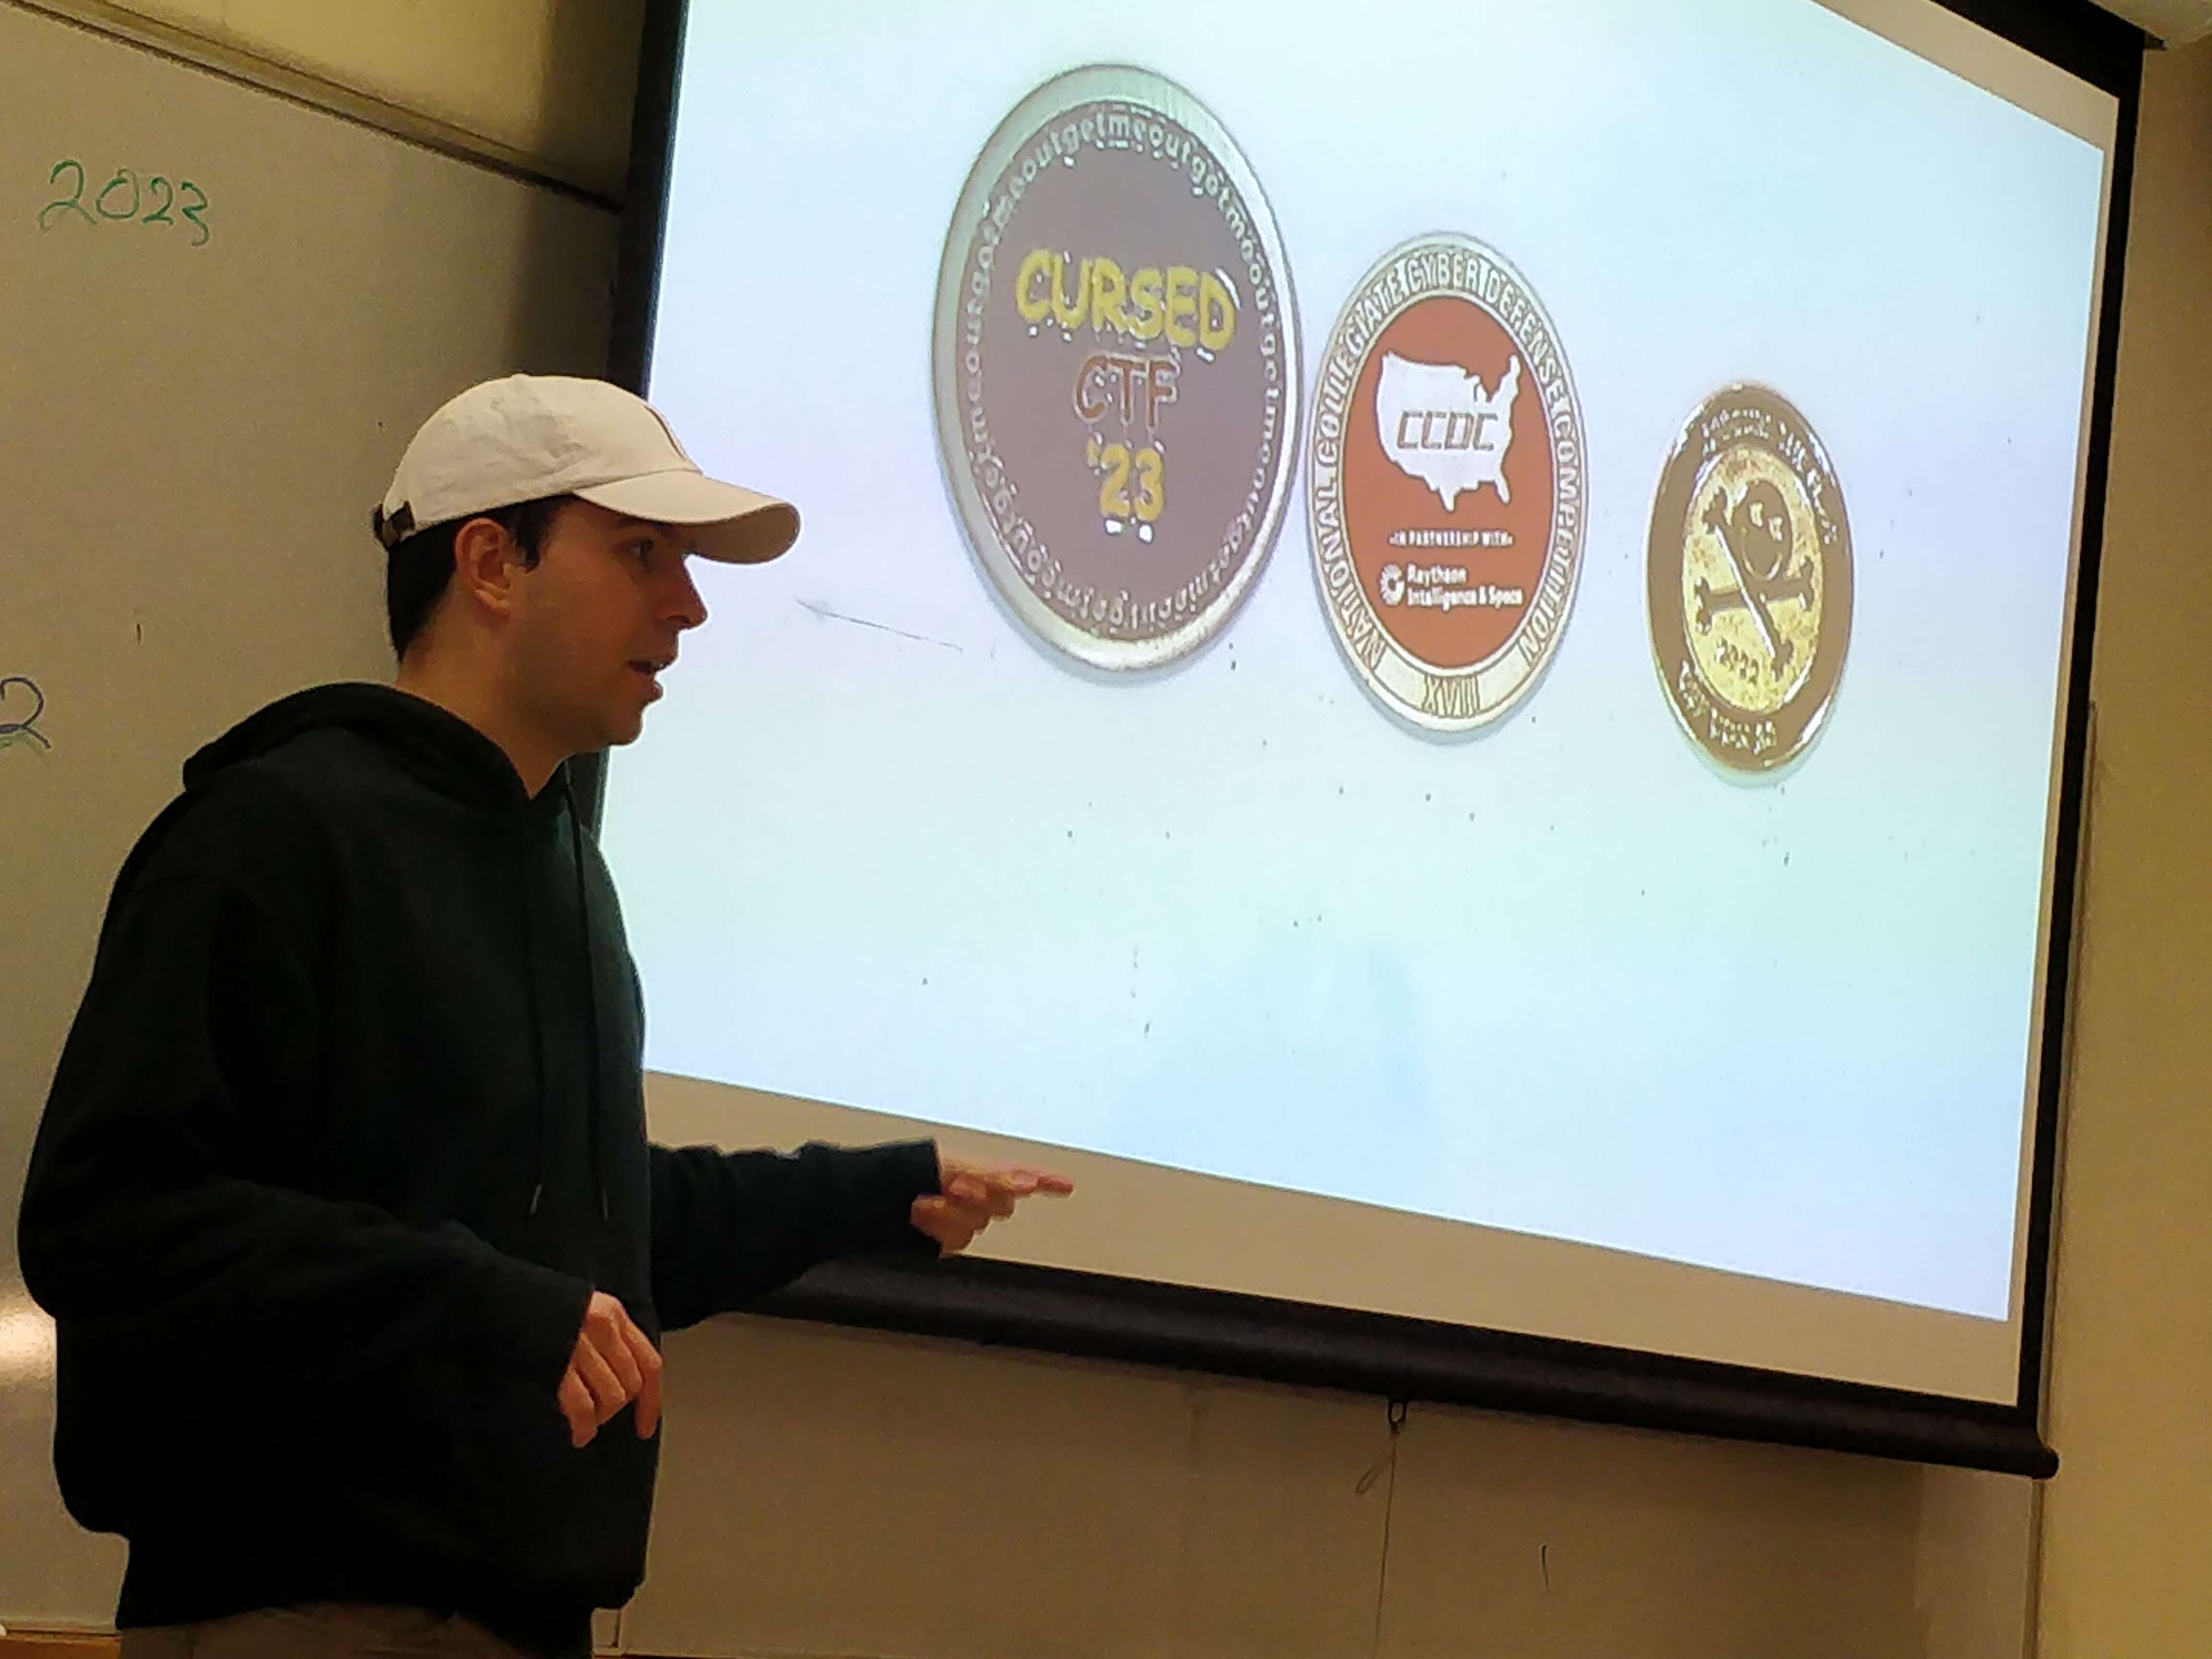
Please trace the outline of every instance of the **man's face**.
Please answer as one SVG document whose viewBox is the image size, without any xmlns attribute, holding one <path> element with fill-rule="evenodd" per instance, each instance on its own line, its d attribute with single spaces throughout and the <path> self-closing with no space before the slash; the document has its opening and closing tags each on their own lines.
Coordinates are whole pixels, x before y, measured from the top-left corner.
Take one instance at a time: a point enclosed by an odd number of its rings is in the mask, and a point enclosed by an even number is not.
<svg viewBox="0 0 2212 1659">
<path fill-rule="evenodd" d="M 632 519 L 589 503 L 574 501 L 561 507 L 546 534 L 536 569 L 518 573 L 508 664 L 515 699 L 549 732 L 577 753 L 634 741 L 641 733 L 645 708 L 661 695 L 657 675 L 675 660 L 680 634 L 705 622 L 706 609 L 691 580 L 681 529 Z"/>
</svg>

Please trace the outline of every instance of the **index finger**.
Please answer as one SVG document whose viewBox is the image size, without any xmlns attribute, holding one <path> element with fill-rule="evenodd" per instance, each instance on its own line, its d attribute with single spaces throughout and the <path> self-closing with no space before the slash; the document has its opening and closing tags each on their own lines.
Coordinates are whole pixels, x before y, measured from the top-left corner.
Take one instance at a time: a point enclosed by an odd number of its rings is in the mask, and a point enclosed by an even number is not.
<svg viewBox="0 0 2212 1659">
<path fill-rule="evenodd" d="M 563 1375 L 556 1392 L 556 1404 L 569 1425 L 572 1444 L 580 1449 L 593 1437 L 598 1425 L 595 1405 L 592 1395 L 573 1364 Z"/>
<path fill-rule="evenodd" d="M 639 1438 L 651 1438 L 656 1429 L 662 1403 L 662 1357 L 644 1333 L 632 1322 L 625 1318 L 623 1334 L 639 1371 L 640 1383 L 635 1396 L 635 1420 Z"/>
<path fill-rule="evenodd" d="M 1025 1166 L 1012 1167 L 980 1171 L 994 1190 L 1010 1193 L 1018 1197 L 1040 1193 L 1063 1195 L 1073 1192 L 1073 1182 L 1065 1176 Z"/>
</svg>

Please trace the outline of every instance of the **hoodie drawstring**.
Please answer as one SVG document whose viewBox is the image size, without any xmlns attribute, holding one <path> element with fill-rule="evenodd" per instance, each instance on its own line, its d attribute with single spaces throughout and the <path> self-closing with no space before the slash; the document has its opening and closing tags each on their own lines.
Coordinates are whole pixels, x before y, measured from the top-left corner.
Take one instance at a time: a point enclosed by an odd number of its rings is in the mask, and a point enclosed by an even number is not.
<svg viewBox="0 0 2212 1659">
<path fill-rule="evenodd" d="M 596 978 L 592 954 L 592 934 L 589 894 L 580 813 L 569 769 L 565 763 L 559 769 L 568 811 L 578 913 L 581 927 L 583 975 L 586 995 L 590 1068 L 586 1117 L 591 1175 L 602 1222 L 611 1218 L 603 1170 L 599 1103 L 602 1062 Z"/>
<path fill-rule="evenodd" d="M 589 892 L 580 813 L 568 771 L 564 764 L 558 772 L 568 811 L 570 852 L 574 868 L 574 889 L 580 933 L 583 978 L 586 993 L 590 1060 L 585 1115 L 588 1168 L 601 1221 L 611 1218 L 603 1168 L 599 1104 L 602 1060 L 596 980 L 591 951 L 592 935 Z M 541 1206 L 550 1157 L 554 1114 L 547 1096 L 543 1019 L 536 980 L 537 942 L 527 890 L 522 892 L 523 932 L 531 967 L 530 1015 L 534 1073 L 539 1116 L 538 1164 L 526 1214 L 534 1218 Z"/>
<path fill-rule="evenodd" d="M 544 1025 L 538 982 L 538 948 L 526 871 L 518 876 L 517 890 L 520 903 L 527 977 L 531 1041 L 538 1127 L 537 1164 L 526 1214 L 536 1218 L 542 1203 L 550 1161 L 553 1114 L 547 1093 Z"/>
</svg>

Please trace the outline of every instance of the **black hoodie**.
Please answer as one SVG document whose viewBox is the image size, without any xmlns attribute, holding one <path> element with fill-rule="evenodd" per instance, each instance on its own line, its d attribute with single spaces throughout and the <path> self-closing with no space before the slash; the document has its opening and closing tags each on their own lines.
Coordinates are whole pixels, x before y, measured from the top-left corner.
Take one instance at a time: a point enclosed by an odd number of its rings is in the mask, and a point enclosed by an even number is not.
<svg viewBox="0 0 2212 1659">
<path fill-rule="evenodd" d="M 73 1516 L 131 1540 L 118 1622 L 155 1626 L 318 1600 L 392 1603 L 466 1614 L 525 1649 L 556 1656 L 587 1651 L 590 1609 L 624 1602 L 641 1578 L 657 1450 L 623 1412 L 575 1450 L 555 1396 L 593 1288 L 616 1294 L 649 1336 L 740 1304 L 828 1256 L 863 1249 L 932 1249 L 907 1221 L 909 1202 L 938 1181 L 929 1144 L 780 1155 L 647 1146 L 641 1105 L 641 1004 L 611 880 L 560 780 L 533 799 L 494 743 L 430 703 L 385 687 L 341 684 L 281 700 L 191 758 L 183 794 L 147 830 L 117 879 L 88 986 L 42 1120 L 21 1213 L 21 1263 L 29 1289 L 58 1322 L 58 1475 Z"/>
</svg>

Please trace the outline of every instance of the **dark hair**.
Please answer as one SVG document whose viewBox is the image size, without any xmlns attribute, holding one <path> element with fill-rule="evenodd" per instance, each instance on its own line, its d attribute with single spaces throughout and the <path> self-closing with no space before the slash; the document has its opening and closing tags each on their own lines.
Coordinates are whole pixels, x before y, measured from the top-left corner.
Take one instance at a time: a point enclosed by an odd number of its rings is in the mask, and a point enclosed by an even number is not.
<svg viewBox="0 0 2212 1659">
<path fill-rule="evenodd" d="M 501 526 L 522 549 L 525 568 L 536 568 L 546 533 L 560 507 L 574 498 L 560 495 L 537 499 L 444 522 L 414 532 L 389 550 L 386 585 L 388 628 L 395 655 L 403 659 L 450 584 L 454 568 L 455 543 L 460 527 L 475 518 L 488 519 Z"/>
</svg>

